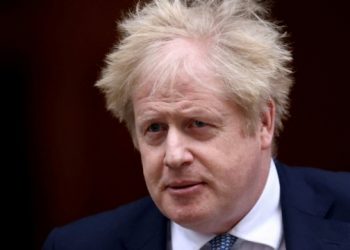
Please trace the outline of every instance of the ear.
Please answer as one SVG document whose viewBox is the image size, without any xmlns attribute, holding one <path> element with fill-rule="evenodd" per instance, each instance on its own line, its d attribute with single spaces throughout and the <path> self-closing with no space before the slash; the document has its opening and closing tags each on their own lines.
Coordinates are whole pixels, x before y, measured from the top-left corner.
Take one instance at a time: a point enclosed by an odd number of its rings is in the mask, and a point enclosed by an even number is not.
<svg viewBox="0 0 350 250">
<path fill-rule="evenodd" d="M 274 132 L 275 126 L 275 102 L 271 99 L 270 99 L 267 104 L 261 115 L 260 139 L 261 141 L 261 149 L 266 149 L 271 148 L 273 141 Z"/>
</svg>

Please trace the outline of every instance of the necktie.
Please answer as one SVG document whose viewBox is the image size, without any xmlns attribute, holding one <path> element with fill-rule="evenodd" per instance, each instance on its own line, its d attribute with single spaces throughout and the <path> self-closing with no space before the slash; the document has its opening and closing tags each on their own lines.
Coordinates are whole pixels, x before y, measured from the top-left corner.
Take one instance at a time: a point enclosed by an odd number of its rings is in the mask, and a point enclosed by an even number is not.
<svg viewBox="0 0 350 250">
<path fill-rule="evenodd" d="M 226 233 L 227 234 L 222 234 L 217 236 L 211 240 L 209 241 L 212 250 L 231 250 L 231 248 L 237 239 L 236 237 Z"/>
</svg>

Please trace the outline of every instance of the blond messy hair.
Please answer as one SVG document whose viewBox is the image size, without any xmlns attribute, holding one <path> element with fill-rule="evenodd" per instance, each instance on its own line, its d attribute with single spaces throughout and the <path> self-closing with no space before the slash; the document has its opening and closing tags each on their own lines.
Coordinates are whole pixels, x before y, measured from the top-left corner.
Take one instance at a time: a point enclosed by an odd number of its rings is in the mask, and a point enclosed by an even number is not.
<svg viewBox="0 0 350 250">
<path fill-rule="evenodd" d="M 276 105 L 275 136 L 283 129 L 283 120 L 288 116 L 289 94 L 293 81 L 291 76 L 290 63 L 292 59 L 290 51 L 284 42 L 285 36 L 278 25 L 268 20 L 268 12 L 264 6 L 253 0 L 154 0 L 144 5 L 138 4 L 136 10 L 118 24 L 121 35 L 121 39 L 107 57 L 107 65 L 102 73 L 102 77 L 96 84 L 105 94 L 108 108 L 121 122 L 125 122 L 132 135 L 134 128 L 134 117 L 131 96 L 133 91 L 144 77 L 156 76 L 155 88 L 175 81 L 179 71 L 184 69 L 191 78 L 196 79 L 196 75 L 191 75 L 192 70 L 185 62 L 185 58 L 166 63 L 165 57 L 161 52 L 166 45 L 179 38 L 190 40 L 196 43 L 205 43 L 205 68 L 212 72 L 216 78 L 223 82 L 230 99 L 240 107 L 246 119 L 247 131 L 253 133 L 262 112 L 272 99 Z"/>
</svg>

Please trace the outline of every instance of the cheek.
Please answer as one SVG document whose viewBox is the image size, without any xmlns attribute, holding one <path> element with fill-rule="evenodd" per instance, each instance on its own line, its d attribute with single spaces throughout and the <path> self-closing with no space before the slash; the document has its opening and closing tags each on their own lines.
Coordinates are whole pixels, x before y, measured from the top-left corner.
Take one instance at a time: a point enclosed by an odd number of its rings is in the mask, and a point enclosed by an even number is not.
<svg viewBox="0 0 350 250">
<path fill-rule="evenodd" d="M 240 185 L 248 179 L 252 177 L 252 170 L 256 167 L 259 153 L 259 145 L 258 141 L 254 138 L 246 138 L 239 136 L 236 133 L 233 137 L 228 135 L 222 138 L 219 143 L 216 143 L 212 148 L 216 149 L 210 154 L 210 158 L 207 150 L 206 159 L 210 161 L 210 165 L 213 166 L 213 175 L 224 180 L 231 180 L 236 183 L 230 183 L 230 185 Z M 227 181 L 222 184 L 228 184 Z"/>
<path fill-rule="evenodd" d="M 162 169 L 163 163 L 162 165 L 163 160 L 161 154 L 156 150 L 150 150 L 141 146 L 140 151 L 142 163 L 144 177 L 147 185 L 153 185 L 161 179 L 162 173 Z"/>
</svg>

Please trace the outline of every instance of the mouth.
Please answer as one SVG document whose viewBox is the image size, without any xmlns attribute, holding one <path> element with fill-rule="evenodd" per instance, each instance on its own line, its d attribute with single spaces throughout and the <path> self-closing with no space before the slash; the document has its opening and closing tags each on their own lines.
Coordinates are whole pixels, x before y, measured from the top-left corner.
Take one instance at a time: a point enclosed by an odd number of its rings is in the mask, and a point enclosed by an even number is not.
<svg viewBox="0 0 350 250">
<path fill-rule="evenodd" d="M 166 188 L 167 191 L 174 195 L 188 195 L 196 193 L 200 191 L 206 183 L 199 181 L 175 181 L 177 182 L 172 182 L 167 185 Z"/>
</svg>

